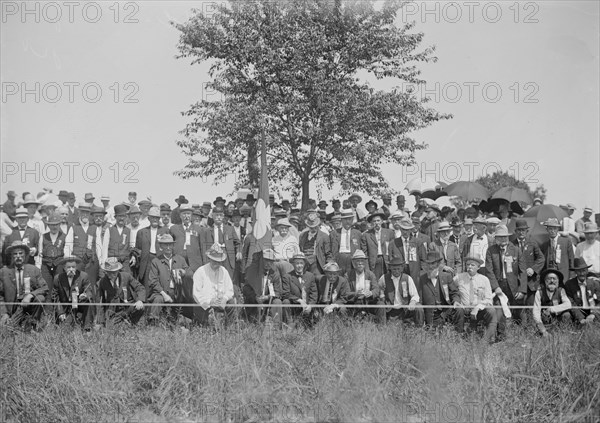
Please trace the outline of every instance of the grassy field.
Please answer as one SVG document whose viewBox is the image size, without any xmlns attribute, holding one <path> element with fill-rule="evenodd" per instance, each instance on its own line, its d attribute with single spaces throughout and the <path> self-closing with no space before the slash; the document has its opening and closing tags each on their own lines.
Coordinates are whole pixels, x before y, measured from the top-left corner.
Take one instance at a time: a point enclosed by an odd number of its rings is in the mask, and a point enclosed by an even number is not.
<svg viewBox="0 0 600 423">
<path fill-rule="evenodd" d="M 245 325 L 216 332 L 194 327 L 189 333 L 154 327 L 116 327 L 85 334 L 77 330 L 50 327 L 40 333 L 22 334 L 2 330 L 0 349 L 0 420 L 10 422 L 126 422 L 173 422 L 212 421 L 235 422 L 403 422 L 596 422 L 600 420 L 600 330 L 598 326 L 582 331 L 562 329 L 549 339 L 541 339 L 529 328 L 511 327 L 507 341 L 489 346 L 475 338 L 462 338 L 450 329 L 429 332 L 393 324 L 380 326 L 367 322 L 349 322 L 334 319 L 320 323 L 311 330 L 297 329 L 285 332 L 274 332 L 262 327 Z"/>
</svg>

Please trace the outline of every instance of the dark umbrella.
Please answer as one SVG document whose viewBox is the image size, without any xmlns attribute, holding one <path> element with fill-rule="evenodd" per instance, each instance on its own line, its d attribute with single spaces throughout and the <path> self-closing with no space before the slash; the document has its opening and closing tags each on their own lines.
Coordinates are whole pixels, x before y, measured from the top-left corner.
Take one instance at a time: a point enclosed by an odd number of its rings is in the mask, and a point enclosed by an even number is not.
<svg viewBox="0 0 600 423">
<path fill-rule="evenodd" d="M 510 203 L 504 199 L 491 199 L 487 201 L 481 201 L 478 206 L 479 210 L 486 213 L 498 212 L 501 204 L 505 204 L 509 205 L 509 210 L 514 213 L 519 215 L 523 215 L 524 211 L 518 202 L 514 201 Z"/>
<path fill-rule="evenodd" d="M 492 195 L 491 199 L 504 199 L 510 202 L 516 201 L 522 203 L 528 204 L 532 204 L 532 200 L 528 192 L 522 188 L 518 188 L 510 186 L 501 188 Z"/>
<path fill-rule="evenodd" d="M 450 196 L 457 196 L 468 202 L 486 199 L 489 197 L 489 193 L 487 189 L 479 183 L 468 181 L 458 181 L 449 185 L 445 190 Z"/>
<path fill-rule="evenodd" d="M 526 220 L 529 226 L 529 235 L 540 245 L 549 239 L 546 227 L 541 224 L 550 218 L 557 218 L 560 223 L 564 217 L 568 217 L 568 213 L 561 208 L 551 204 L 543 204 L 531 208 L 523 215 L 522 219 Z M 509 226 L 509 231 L 514 231 L 515 223 L 515 219 L 511 219 Z"/>
</svg>

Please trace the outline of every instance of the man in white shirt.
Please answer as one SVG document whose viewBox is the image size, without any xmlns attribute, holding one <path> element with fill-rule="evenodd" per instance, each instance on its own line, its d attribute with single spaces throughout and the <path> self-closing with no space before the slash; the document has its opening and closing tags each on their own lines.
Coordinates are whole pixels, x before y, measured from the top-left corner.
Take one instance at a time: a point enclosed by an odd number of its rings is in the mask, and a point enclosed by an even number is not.
<svg viewBox="0 0 600 423">
<path fill-rule="evenodd" d="M 402 321 L 409 321 L 413 323 L 418 327 L 423 326 L 424 316 L 423 309 L 418 307 L 420 304 L 420 297 L 414 282 L 410 275 L 403 273 L 404 266 L 404 262 L 401 257 L 395 256 L 389 263 L 388 267 L 389 271 L 379 278 L 380 298 L 385 304 L 390 305 L 386 310 L 386 319 L 398 319 Z"/>
<path fill-rule="evenodd" d="M 127 226 L 130 230 L 130 247 L 135 249 L 135 245 L 137 233 L 142 227 L 140 224 L 141 212 L 138 206 L 134 205 L 128 210 L 128 215 L 130 222 Z"/>
<path fill-rule="evenodd" d="M 470 329 L 475 330 L 478 322 L 483 321 L 486 327 L 483 339 L 490 343 L 494 342 L 497 326 L 497 314 L 492 305 L 492 292 L 489 279 L 485 276 L 477 272 L 483 261 L 477 257 L 473 257 L 467 256 L 465 260 L 466 271 L 455 276 L 454 281 L 457 285 L 460 297 L 460 302 L 454 302 L 457 314 L 458 329 L 460 332 L 460 322 L 462 321 L 464 327 L 464 318 L 470 314 Z"/>
<path fill-rule="evenodd" d="M 206 253 L 209 262 L 196 270 L 193 276 L 193 297 L 195 302 L 201 306 L 195 307 L 194 316 L 194 320 L 204 326 L 209 325 L 214 325 L 218 320 L 217 314 L 224 314 L 225 318 L 225 323 L 233 317 L 233 308 L 225 309 L 225 305 L 235 303 L 233 283 L 228 271 L 221 265 L 226 259 L 228 254 L 217 244 L 211 247 Z"/>
<path fill-rule="evenodd" d="M 600 278 L 600 242 L 598 239 L 598 227 L 594 222 L 589 222 L 585 224 L 583 231 L 586 240 L 578 244 L 575 251 L 575 258 L 583 258 L 587 263 L 591 265 L 589 272 L 595 274 L 593 275 Z"/>
<path fill-rule="evenodd" d="M 292 225 L 287 218 L 282 218 L 277 221 L 275 227 L 278 234 L 273 237 L 272 241 L 273 249 L 275 253 L 275 259 L 278 261 L 285 261 L 287 265 L 284 274 L 292 270 L 293 266 L 289 264 L 289 260 L 295 255 L 300 253 L 298 239 L 289 233 L 289 229 Z"/>
<path fill-rule="evenodd" d="M 116 224 L 113 207 L 110 206 L 110 197 L 106 195 L 102 195 L 101 197 L 101 201 L 103 205 L 104 210 L 106 213 L 104 217 L 104 220 L 111 226 Z"/>
<path fill-rule="evenodd" d="M 565 204 L 567 205 L 560 205 L 560 207 L 567 212 L 568 216 L 562 219 L 562 230 L 558 232 L 560 236 L 565 237 L 570 237 L 573 246 L 576 246 L 579 242 L 579 235 L 576 231 L 575 220 L 571 217 L 576 209 L 574 205 L 570 203 Z"/>
</svg>

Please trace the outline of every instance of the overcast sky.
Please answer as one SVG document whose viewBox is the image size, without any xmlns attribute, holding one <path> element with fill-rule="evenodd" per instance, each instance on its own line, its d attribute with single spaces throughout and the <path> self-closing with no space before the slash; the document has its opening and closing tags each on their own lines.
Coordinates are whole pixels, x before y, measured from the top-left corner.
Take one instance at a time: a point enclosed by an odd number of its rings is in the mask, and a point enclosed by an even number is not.
<svg viewBox="0 0 600 423">
<path fill-rule="evenodd" d="M 7 190 L 38 192 L 44 187 L 74 191 L 81 200 L 85 192 L 111 195 L 113 203 L 125 200 L 128 191 L 137 191 L 140 198 L 151 195 L 155 202 L 172 202 L 181 193 L 197 204 L 231 192 L 233 180 L 215 186 L 209 181 L 183 181 L 172 174 L 188 162 L 175 143 L 187 121 L 180 113 L 203 96 L 203 84 L 207 82 L 206 65 L 190 66 L 190 60 L 175 58 L 179 33 L 168 21 L 186 21 L 192 7 L 210 10 L 210 2 L 171 2 L 149 1 L 122 3 L 115 8 L 112 2 L 77 4 L 70 9 L 63 2 L 27 3 L 30 13 L 25 13 L 22 2 L 2 2 L 1 57 L 2 100 L 1 121 L 2 201 Z M 430 106 L 455 116 L 416 134 L 416 140 L 428 143 L 430 148 L 417 154 L 418 166 L 409 170 L 387 165 L 384 172 L 397 192 L 423 170 L 446 182 L 469 179 L 496 168 L 513 172 L 534 186 L 542 182 L 548 190 L 547 203 L 574 202 L 577 217 L 586 204 L 597 212 L 600 204 L 599 81 L 599 1 L 548 1 L 540 2 L 461 2 L 453 3 L 415 2 L 398 19 L 398 23 L 416 20 L 416 30 L 426 33 L 423 46 L 435 45 L 438 62 L 421 66 L 427 85 L 416 91 L 431 98 Z M 376 83 L 375 88 L 391 89 L 397 82 Z M 337 193 L 323 192 L 326 200 Z"/>
</svg>

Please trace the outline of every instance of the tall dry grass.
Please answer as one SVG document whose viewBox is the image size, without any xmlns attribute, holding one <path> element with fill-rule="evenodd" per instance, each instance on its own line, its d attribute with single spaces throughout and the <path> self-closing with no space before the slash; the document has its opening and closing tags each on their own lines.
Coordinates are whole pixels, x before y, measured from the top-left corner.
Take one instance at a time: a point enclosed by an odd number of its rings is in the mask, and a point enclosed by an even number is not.
<svg viewBox="0 0 600 423">
<path fill-rule="evenodd" d="M 321 322 L 311 330 L 298 329 L 285 332 L 274 332 L 263 326 L 240 325 L 214 332 L 196 327 L 189 333 L 153 327 L 115 327 L 88 334 L 66 328 L 49 327 L 41 333 L 21 334 L 3 331 L 0 347 L 0 419 L 10 422 L 95 422 L 138 421 L 317 422 L 448 422 L 596 422 L 600 420 L 600 330 L 598 326 L 581 331 L 563 328 L 548 340 L 537 337 L 531 328 L 512 327 L 507 341 L 489 346 L 476 337 L 464 339 L 449 328 L 436 331 L 425 331 L 394 324 L 382 326 L 367 322 L 349 322 L 335 319 Z"/>
</svg>

